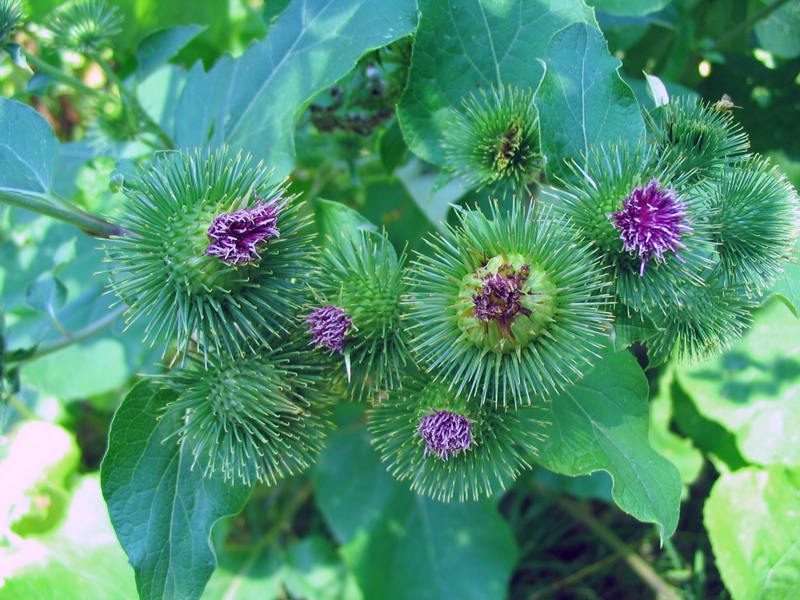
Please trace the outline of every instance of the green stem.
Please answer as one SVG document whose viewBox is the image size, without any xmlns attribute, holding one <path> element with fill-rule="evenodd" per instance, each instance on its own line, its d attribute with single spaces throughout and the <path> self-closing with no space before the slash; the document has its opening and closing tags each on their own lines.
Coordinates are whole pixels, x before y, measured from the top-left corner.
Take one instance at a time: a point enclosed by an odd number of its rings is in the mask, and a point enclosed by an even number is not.
<svg viewBox="0 0 800 600">
<path fill-rule="evenodd" d="M 125 229 L 94 216 L 73 205 L 67 203 L 61 199 L 50 195 L 31 192 L 14 193 L 10 191 L 0 189 L 0 203 L 4 203 L 54 218 L 76 226 L 89 235 L 101 238 L 109 238 L 113 236 L 122 236 L 128 233 Z"/>
<path fill-rule="evenodd" d="M 21 51 L 29 63 L 35 66 L 38 72 L 46 73 L 58 81 L 79 91 L 92 95 L 99 95 L 100 91 L 85 84 L 76 78 L 69 75 L 38 57 L 23 49 Z"/>
<path fill-rule="evenodd" d="M 14 408 L 28 420 L 42 420 L 38 416 L 29 409 L 16 395 L 13 394 L 8 397 L 10 405 Z"/>
<path fill-rule="evenodd" d="M 713 45 L 711 50 L 718 50 L 729 41 L 750 28 L 760 21 L 764 19 L 790 0 L 777 0 L 766 6 L 756 13 L 749 19 L 739 24 L 720 37 Z"/>
<path fill-rule="evenodd" d="M 607 527 L 592 515 L 579 504 L 561 496 L 557 501 L 558 505 L 568 513 L 591 529 L 595 534 L 611 546 L 614 550 L 622 555 L 630 568 L 650 587 L 655 591 L 660 600 L 683 600 L 678 590 L 663 580 L 644 559 L 632 550 Z"/>
<path fill-rule="evenodd" d="M 110 66 L 101 56 L 94 54 L 91 57 L 103 70 L 108 80 L 116 86 L 120 93 L 130 105 L 134 107 L 138 115 L 144 122 L 145 128 L 156 136 L 162 145 L 164 149 L 170 149 L 174 147 L 173 141 L 160 126 L 159 124 L 154 121 L 141 105 L 135 94 L 125 86 L 114 70 Z"/>
<path fill-rule="evenodd" d="M 62 349 L 82 342 L 96 335 L 111 326 L 116 319 L 128 308 L 124 305 L 119 305 L 102 318 L 73 333 L 68 333 L 61 338 L 48 342 L 40 344 L 36 349 L 33 355 L 19 361 L 13 361 L 10 353 L 4 358 L 5 364 L 12 364 L 21 365 L 35 360 L 41 357 L 58 351 Z"/>
</svg>

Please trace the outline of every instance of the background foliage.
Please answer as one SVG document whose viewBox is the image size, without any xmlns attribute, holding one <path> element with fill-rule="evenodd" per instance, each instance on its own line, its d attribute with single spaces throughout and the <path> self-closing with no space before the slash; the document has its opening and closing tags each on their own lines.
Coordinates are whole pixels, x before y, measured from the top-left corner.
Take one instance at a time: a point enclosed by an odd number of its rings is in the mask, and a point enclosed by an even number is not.
<svg viewBox="0 0 800 600">
<path fill-rule="evenodd" d="M 0 598 L 359 598 L 496 598 L 589 597 L 783 598 L 800 584 L 798 413 L 798 265 L 792 263 L 742 341 L 714 362 L 642 370 L 635 351 L 607 352 L 600 365 L 564 393 L 542 428 L 547 437 L 536 466 L 502 495 L 469 503 L 441 503 L 413 493 L 392 478 L 371 444 L 362 404 L 340 403 L 334 410 L 335 429 L 313 468 L 270 487 L 240 488 L 200 477 L 177 446 L 161 444 L 152 424 L 170 393 L 139 378 L 164 370 L 161 349 L 142 343 L 144 323 L 127 328 L 107 289 L 101 242 L 75 228 L 68 203 L 101 218 L 113 213 L 121 198 L 109 181 L 132 172 L 133 159 L 153 153 L 146 143 L 117 140 L 82 96 L 30 59 L 35 76 L 4 56 L 0 64 L 0 202 L 20 198 L 66 222 L 0 204 L 0 347 L 3 402 L 0 406 Z M 320 234 L 342 227 L 384 229 L 397 250 L 425 251 L 424 237 L 452 219 L 451 203 L 485 206 L 488 195 L 444 175 L 443 139 L 466 95 L 478 86 L 515 86 L 535 93 L 546 155 L 575 156 L 603 142 L 639 137 L 645 129 L 639 106 L 652 106 L 642 72 L 660 76 L 670 93 L 695 95 L 712 102 L 729 93 L 737 107 L 733 115 L 751 137 L 752 150 L 771 157 L 798 187 L 800 180 L 800 1 L 714 0 L 560 2 L 472 0 L 456 4 L 435 0 L 380 2 L 370 0 L 249 2 L 118 0 L 125 25 L 113 39 L 112 66 L 154 122 L 181 148 L 230 146 L 266 161 L 308 205 Z M 36 44 L 34 31 L 22 30 L 14 42 L 91 87 L 110 78 L 91 61 Z M 27 3 L 28 22 L 39 23 L 58 2 L 39 0 Z M 126 429 L 110 426 L 113 413 Z M 559 176 L 557 160 L 546 169 Z"/>
</svg>

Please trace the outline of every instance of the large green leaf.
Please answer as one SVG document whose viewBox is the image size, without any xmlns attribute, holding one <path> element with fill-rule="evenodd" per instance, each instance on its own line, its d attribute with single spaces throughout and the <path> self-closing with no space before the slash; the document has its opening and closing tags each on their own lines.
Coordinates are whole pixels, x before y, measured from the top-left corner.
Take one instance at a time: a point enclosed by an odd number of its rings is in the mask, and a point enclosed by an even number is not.
<svg viewBox="0 0 800 600">
<path fill-rule="evenodd" d="M 162 414 L 161 409 L 174 398 L 176 393 L 159 389 L 158 385 L 144 380 L 131 390 L 115 416 L 109 438 L 109 447 L 101 469 L 102 487 L 113 525 L 135 571 L 137 587 L 142 600 L 160 598 L 198 599 L 217 564 L 209 539 L 211 528 L 220 518 L 240 512 L 249 494 L 249 488 L 231 485 L 220 478 L 204 478 L 200 469 L 192 469 L 193 458 L 189 450 L 173 438 L 166 440 L 179 426 L 178 417 Z"/>
<path fill-rule="evenodd" d="M 425 0 L 420 2 L 422 16 L 415 40 L 407 88 L 398 107 L 398 114 L 403 132 L 410 149 L 428 162 L 443 165 L 444 155 L 441 144 L 443 133 L 453 122 L 453 111 L 462 110 L 462 101 L 477 90 L 513 86 L 523 89 L 536 90 L 544 71 L 535 59 L 544 57 L 548 42 L 555 32 L 571 23 L 580 22 L 596 23 L 592 11 L 580 0 L 553 2 L 542 0 L 468 0 L 457 2 L 446 0 Z"/>
<path fill-rule="evenodd" d="M 349 72 L 363 54 L 412 33 L 416 24 L 417 14 L 415 0 L 398 0 L 388 3 L 382 0 L 294 0 L 271 27 L 266 38 L 254 44 L 238 59 L 222 58 L 207 74 L 199 63 L 193 68 L 180 99 L 176 127 L 176 143 L 178 147 L 219 147 L 226 143 L 234 148 L 251 152 L 258 160 L 262 160 L 280 176 L 287 174 L 294 165 L 294 127 L 301 112 L 313 97 Z"/>
<path fill-rule="evenodd" d="M 582 161 L 581 156 L 588 157 L 592 148 L 602 143 L 637 143 L 644 133 L 644 122 L 634 93 L 617 72 L 622 62 L 609 54 L 606 41 L 598 28 L 586 23 L 575 23 L 559 31 L 551 40 L 545 56 L 546 71 L 535 97 L 535 101 L 540 117 L 542 151 L 548 162 L 548 171 L 557 175 L 565 173 L 565 160 Z"/>
<path fill-rule="evenodd" d="M 370 446 L 370 436 L 360 427 L 349 425 L 332 434 L 316 468 L 317 502 L 336 538 L 343 544 L 342 551 L 366 598 L 400 599 L 449 598 L 489 600 L 493 598 L 504 598 L 516 558 L 517 551 L 508 525 L 499 514 L 494 501 L 486 500 L 475 503 L 442 503 L 409 492 L 406 484 L 395 482 Z"/>
<path fill-rule="evenodd" d="M 549 437 L 541 446 L 538 462 L 550 470 L 567 475 L 584 475 L 601 469 L 607 471 L 614 481 L 612 495 L 618 507 L 640 520 L 656 524 L 663 539 L 671 536 L 677 527 L 681 494 L 681 477 L 675 466 L 655 451 L 648 443 L 649 404 L 647 379 L 633 356 L 627 351 L 613 353 L 607 350 L 602 361 L 580 381 L 552 399 L 551 412 L 546 418 L 551 424 L 543 426 L 542 433 Z"/>
<path fill-rule="evenodd" d="M 767 600 L 796 598 L 800 582 L 800 470 L 777 466 L 764 469 L 753 467 L 722 475 L 713 488 L 704 508 L 704 523 L 710 539 L 718 567 L 727 588 L 735 600 Z"/>
<path fill-rule="evenodd" d="M 778 464 L 800 467 L 800 446 L 797 442 L 797 433 L 800 429 L 800 324 L 779 301 L 772 300 L 756 314 L 754 325 L 741 342 L 716 360 L 703 364 L 679 366 L 676 373 L 681 386 L 691 397 L 702 415 L 721 424 L 735 435 L 742 455 L 749 461 L 763 465 Z"/>
</svg>

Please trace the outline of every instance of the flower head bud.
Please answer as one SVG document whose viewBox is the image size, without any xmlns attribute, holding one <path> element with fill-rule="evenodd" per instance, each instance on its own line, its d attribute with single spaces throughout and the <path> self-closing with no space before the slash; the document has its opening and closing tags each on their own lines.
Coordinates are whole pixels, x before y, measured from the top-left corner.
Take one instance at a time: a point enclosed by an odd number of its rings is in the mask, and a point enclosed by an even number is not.
<svg viewBox="0 0 800 600">
<path fill-rule="evenodd" d="M 426 373 L 458 394 L 502 404 L 531 404 L 536 396 L 555 394 L 565 385 L 578 378 L 590 367 L 593 352 L 610 326 L 610 315 L 605 310 L 605 283 L 595 258 L 584 246 L 567 220 L 553 218 L 547 213 L 538 213 L 514 200 L 510 213 L 503 215 L 494 204 L 489 218 L 479 211 L 461 211 L 461 227 L 449 229 L 442 238 L 432 240 L 433 254 L 421 256 L 410 272 L 411 292 L 407 298 L 412 336 L 411 346 Z"/>
<path fill-rule="evenodd" d="M 224 149 L 211 152 L 166 152 L 126 183 L 118 223 L 131 234 L 110 241 L 108 247 L 112 284 L 122 299 L 130 305 L 129 313 L 132 319 L 148 316 L 147 335 L 177 340 L 178 352 L 186 350 L 190 340 L 195 340 L 203 350 L 225 351 L 233 357 L 269 343 L 266 334 L 280 335 L 296 317 L 306 293 L 302 281 L 310 270 L 310 237 L 300 234 L 307 221 L 297 216 L 298 207 L 291 198 L 284 199 L 281 184 L 270 181 L 269 175 L 260 165 L 251 169 L 249 158 L 240 155 L 230 159 Z"/>
<path fill-rule="evenodd" d="M 463 102 L 463 112 L 457 112 L 454 125 L 446 130 L 444 144 L 448 167 L 473 186 L 483 187 L 498 182 L 509 182 L 517 185 L 521 189 L 541 165 L 541 154 L 539 146 L 538 121 L 531 93 L 509 88 L 502 88 L 487 94 L 483 89 L 479 96 L 471 96 Z"/>
<path fill-rule="evenodd" d="M 346 232 L 328 239 L 328 243 L 321 253 L 313 280 L 313 289 L 316 305 L 323 305 L 323 309 L 315 309 L 306 319 L 315 345 L 332 349 L 344 354 L 342 377 L 346 377 L 348 389 L 355 399 L 360 400 L 366 395 L 384 391 L 398 384 L 401 371 L 410 358 L 406 346 L 407 334 L 401 320 L 401 298 L 407 290 L 407 283 L 402 279 L 404 256 L 398 256 L 388 239 L 383 235 L 362 231 Z"/>
<path fill-rule="evenodd" d="M 260 258 L 257 246 L 274 237 L 280 237 L 277 225 L 278 213 L 286 204 L 279 195 L 265 203 L 255 192 L 254 196 L 258 203 L 255 207 L 240 209 L 231 213 L 224 213 L 216 216 L 208 230 L 208 235 L 212 242 L 205 251 L 207 255 L 219 257 L 225 262 L 234 266 L 250 262 Z"/>
<path fill-rule="evenodd" d="M 189 369 L 173 371 L 163 377 L 166 386 L 178 391 L 178 398 L 165 409 L 182 417 L 183 425 L 175 434 L 192 449 L 195 463 L 207 478 L 220 472 L 224 478 L 251 485 L 258 481 L 273 485 L 280 477 L 298 472 L 312 463 L 314 455 L 320 450 L 328 423 L 326 415 L 330 401 L 323 366 L 308 364 L 299 353 L 292 350 L 261 350 L 257 353 L 235 358 L 209 353 L 204 356 L 190 355 Z"/>
<path fill-rule="evenodd" d="M 348 329 L 352 326 L 352 320 L 343 309 L 330 305 L 315 309 L 306 318 L 305 323 L 309 325 L 309 332 L 313 337 L 311 344 L 320 347 L 325 347 L 341 354 L 344 350 L 345 337 Z"/>
<path fill-rule="evenodd" d="M 643 277 L 648 260 L 653 256 L 659 261 L 663 261 L 666 252 L 672 252 L 679 259 L 678 248 L 686 246 L 681 241 L 681 235 L 691 231 L 691 227 L 686 223 L 685 203 L 678 201 L 678 196 L 674 189 L 662 188 L 658 180 L 654 178 L 644 187 L 635 188 L 623 203 L 623 209 L 609 215 L 614 227 L 618 229 L 626 251 L 636 253 L 641 259 L 639 275 Z"/>
<path fill-rule="evenodd" d="M 424 417 L 420 421 L 418 431 L 425 443 L 424 457 L 430 453 L 438 456 L 441 460 L 446 461 L 451 457 L 469 449 L 473 442 L 471 431 L 471 425 L 468 419 L 462 415 L 444 410 L 438 411 Z"/>
<path fill-rule="evenodd" d="M 545 414 L 540 408 L 526 407 L 510 410 L 487 403 L 479 405 L 420 374 L 404 375 L 402 386 L 388 392 L 388 397 L 370 411 L 368 427 L 375 437 L 375 443 L 383 460 L 389 463 L 389 469 L 398 480 L 410 480 L 412 490 L 446 502 L 455 496 L 460 500 L 477 500 L 481 495 L 489 496 L 497 489 L 503 489 L 515 479 L 522 470 L 529 468 L 541 441 L 542 422 L 538 419 Z"/>
<path fill-rule="evenodd" d="M 110 38 L 119 33 L 122 20 L 122 16 L 118 14 L 118 7 L 109 7 L 104 0 L 73 0 L 54 9 L 48 16 L 45 23 L 46 28 L 52 33 L 54 43 L 63 48 L 83 53 L 96 52 L 103 46 L 108 44 Z"/>
<path fill-rule="evenodd" d="M 698 181 L 712 174 L 721 167 L 732 164 L 745 158 L 750 145 L 748 136 L 734 120 L 730 112 L 721 111 L 712 104 L 700 102 L 689 98 L 677 97 L 646 115 L 646 122 L 656 140 L 658 158 L 665 163 L 680 161 L 690 180 Z"/>
</svg>

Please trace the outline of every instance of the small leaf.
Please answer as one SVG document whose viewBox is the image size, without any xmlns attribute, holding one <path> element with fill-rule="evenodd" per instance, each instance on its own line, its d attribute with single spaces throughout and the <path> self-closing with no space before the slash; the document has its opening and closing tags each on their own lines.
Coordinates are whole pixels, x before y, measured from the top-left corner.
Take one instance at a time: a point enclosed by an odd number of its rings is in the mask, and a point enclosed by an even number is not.
<svg viewBox="0 0 800 600">
<path fill-rule="evenodd" d="M 15 43 L 8 43 L 3 48 L 14 63 L 19 67 L 24 69 L 32 74 L 32 70 L 28 64 L 24 54 L 22 54 L 20 45 Z"/>
<path fill-rule="evenodd" d="M 327 539 L 314 534 L 288 548 L 285 587 L 294 598 L 313 598 L 317 600 L 360 600 L 363 596 L 354 577 L 331 542 Z"/>
<path fill-rule="evenodd" d="M 796 598 L 800 576 L 800 498 L 800 470 L 776 466 L 768 469 L 752 467 L 731 473 L 723 473 L 714 485 L 704 508 L 704 521 L 720 573 L 734 600 Z"/>
<path fill-rule="evenodd" d="M 719 423 L 736 436 L 740 452 L 748 461 L 762 465 L 779 464 L 800 467 L 800 446 L 797 442 L 800 428 L 800 322 L 791 317 L 782 303 L 772 300 L 757 312 L 753 326 L 738 344 L 714 361 L 701 364 L 679 366 L 676 370 L 677 380 L 693 400 L 700 414 Z"/>
<path fill-rule="evenodd" d="M 675 466 L 656 452 L 648 443 L 649 419 L 648 390 L 647 379 L 631 354 L 626 351 L 614 353 L 606 351 L 602 360 L 579 382 L 552 399 L 548 425 L 543 426 L 541 433 L 549 438 L 541 446 L 537 461 L 550 470 L 567 475 L 585 475 L 600 469 L 607 471 L 614 480 L 612 496 L 619 507 L 641 521 L 656 523 L 662 539 L 670 537 L 676 528 L 680 509 L 681 477 Z"/>
<path fill-rule="evenodd" d="M 398 121 L 396 119 L 389 128 L 381 135 L 379 145 L 379 151 L 381 162 L 384 168 L 389 175 L 393 174 L 396 169 L 404 163 L 408 152 L 408 148 L 403 137 Z"/>
<path fill-rule="evenodd" d="M 602 143 L 629 143 L 635 146 L 644 134 L 644 122 L 635 96 L 631 89 L 621 78 L 618 72 L 621 62 L 609 54 L 606 42 L 599 29 L 586 23 L 576 23 L 559 31 L 551 40 L 545 56 L 546 71 L 534 98 L 540 117 L 542 136 L 542 150 L 548 161 L 548 170 L 557 175 L 567 175 L 566 160 L 584 161 L 592 148 Z"/>
<path fill-rule="evenodd" d="M 180 26 L 153 32 L 142 40 L 136 52 L 137 64 L 136 75 L 139 80 L 144 79 L 158 68 L 176 56 L 179 51 L 207 28 L 205 26 L 197 25 Z"/>
<path fill-rule="evenodd" d="M 316 200 L 315 217 L 320 242 L 325 246 L 329 244 L 329 239 L 335 239 L 346 231 L 351 235 L 357 235 L 359 231 L 366 231 L 377 232 L 377 227 L 363 216 L 341 203 L 321 199 Z"/>
<path fill-rule="evenodd" d="M 665 85 L 658 77 L 644 73 L 647 84 L 648 94 L 652 98 L 655 108 L 668 104 L 670 100 L 668 92 Z"/>
<path fill-rule="evenodd" d="M 66 286 L 56 277 L 47 276 L 36 281 L 28 287 L 26 293 L 25 304 L 29 307 L 50 317 L 55 319 L 55 313 L 66 303 L 68 292 Z"/>
<path fill-rule="evenodd" d="M 332 532 L 343 545 L 341 551 L 366 597 L 393 600 L 416 598 L 472 598 L 486 600 L 505 598 L 518 552 L 507 522 L 501 517 L 493 500 L 468 503 L 442 503 L 409 492 L 407 483 L 395 482 L 370 445 L 370 437 L 362 428 L 340 424 L 340 429 L 332 434 L 315 470 L 316 489 L 315 498 Z"/>
<path fill-rule="evenodd" d="M 157 384 L 144 380 L 131 390 L 115 416 L 109 438 L 109 446 L 101 470 L 102 487 L 114 528 L 136 574 L 136 584 L 141 600 L 168 598 L 199 599 L 217 563 L 209 538 L 212 527 L 220 518 L 240 512 L 249 495 L 250 488 L 229 485 L 220 478 L 203 478 L 200 469 L 192 470 L 193 457 L 187 447 L 170 437 L 180 425 L 176 416 L 169 413 L 159 420 L 165 405 L 176 398 L 175 392 L 161 390 Z"/>
</svg>

